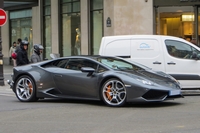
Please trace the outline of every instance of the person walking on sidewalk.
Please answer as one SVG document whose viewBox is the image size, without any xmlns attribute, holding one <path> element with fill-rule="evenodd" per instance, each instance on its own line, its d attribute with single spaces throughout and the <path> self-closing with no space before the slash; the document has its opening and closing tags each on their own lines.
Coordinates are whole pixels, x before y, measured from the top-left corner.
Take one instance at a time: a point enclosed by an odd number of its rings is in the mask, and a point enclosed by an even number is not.
<svg viewBox="0 0 200 133">
<path fill-rule="evenodd" d="M 21 38 L 18 38 L 16 48 L 16 52 L 15 50 L 16 54 L 20 48 L 22 40 Z"/>
<path fill-rule="evenodd" d="M 13 62 L 13 63 L 14 68 L 16 65 L 16 51 L 15 53 L 16 49 L 16 42 L 13 42 L 13 46 L 10 47 L 10 58 Z"/>
</svg>

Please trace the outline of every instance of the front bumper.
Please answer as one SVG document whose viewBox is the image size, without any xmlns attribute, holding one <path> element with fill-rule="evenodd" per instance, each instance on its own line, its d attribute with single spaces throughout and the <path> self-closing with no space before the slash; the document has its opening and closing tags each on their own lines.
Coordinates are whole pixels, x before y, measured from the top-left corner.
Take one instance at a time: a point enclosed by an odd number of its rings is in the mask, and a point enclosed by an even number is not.
<svg viewBox="0 0 200 133">
<path fill-rule="evenodd" d="M 149 91 L 143 92 L 143 94 L 140 93 L 141 95 L 134 96 L 130 94 L 128 96 L 127 102 L 159 102 L 167 100 L 171 100 L 170 99 L 172 100 L 178 98 L 183 98 L 183 96 L 181 92 L 181 90 L 177 89 L 179 90 L 164 90 L 152 89 L 147 90 Z M 132 94 L 134 94 L 133 91 Z"/>
</svg>

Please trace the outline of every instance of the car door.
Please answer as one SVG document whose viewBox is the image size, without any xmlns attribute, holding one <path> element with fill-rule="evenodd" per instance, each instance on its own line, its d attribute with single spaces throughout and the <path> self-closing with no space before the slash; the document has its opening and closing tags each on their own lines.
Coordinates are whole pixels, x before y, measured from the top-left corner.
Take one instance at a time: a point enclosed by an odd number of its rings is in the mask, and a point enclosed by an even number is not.
<svg viewBox="0 0 200 133">
<path fill-rule="evenodd" d="M 54 73 L 54 80 L 56 85 L 63 95 L 67 95 L 69 97 L 82 97 L 93 98 L 97 97 L 98 89 L 97 83 L 98 79 L 98 75 L 97 73 L 92 75 L 93 76 L 86 76 L 89 74 L 81 71 L 81 67 L 91 67 L 95 69 L 96 69 L 98 64 L 92 61 L 84 59 L 80 59 L 76 58 L 77 59 L 70 59 L 66 65 L 65 68 L 59 70 Z"/>
<path fill-rule="evenodd" d="M 164 41 L 166 46 L 165 48 L 166 48 L 167 53 L 165 53 L 166 72 L 167 73 L 171 75 L 178 80 L 181 84 L 183 88 L 195 88 L 200 87 L 200 60 L 195 59 L 191 58 L 194 52 L 200 55 L 200 53 L 199 49 L 191 44 L 191 45 L 186 42 L 169 39 L 168 39 Z"/>
</svg>

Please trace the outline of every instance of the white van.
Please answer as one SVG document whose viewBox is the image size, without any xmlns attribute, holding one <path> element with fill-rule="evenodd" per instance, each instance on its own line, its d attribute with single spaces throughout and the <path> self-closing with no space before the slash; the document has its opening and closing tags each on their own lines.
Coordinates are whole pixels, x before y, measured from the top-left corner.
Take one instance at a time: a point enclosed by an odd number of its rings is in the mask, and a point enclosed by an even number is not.
<svg viewBox="0 0 200 133">
<path fill-rule="evenodd" d="M 170 36 L 154 35 L 126 35 L 122 36 L 113 36 L 103 37 L 100 46 L 99 55 L 119 56 L 125 59 L 134 61 L 149 67 L 155 70 L 162 71 L 172 76 L 178 80 L 183 88 L 200 88 L 200 48 L 193 44 L 181 38 L 174 37 Z"/>
</svg>

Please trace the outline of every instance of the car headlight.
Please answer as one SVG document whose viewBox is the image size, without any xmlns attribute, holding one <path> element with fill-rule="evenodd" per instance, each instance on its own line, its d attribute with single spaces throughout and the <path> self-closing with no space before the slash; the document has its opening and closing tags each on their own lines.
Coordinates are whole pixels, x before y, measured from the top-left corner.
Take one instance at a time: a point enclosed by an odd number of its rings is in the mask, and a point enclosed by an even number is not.
<svg viewBox="0 0 200 133">
<path fill-rule="evenodd" d="M 179 81 L 174 78 L 174 77 L 169 74 L 167 74 L 161 71 L 157 71 L 158 73 L 164 76 L 169 78 L 174 81 L 180 85 Z"/>
<path fill-rule="evenodd" d="M 175 78 L 170 75 L 168 75 L 168 77 L 180 85 L 179 81 L 175 79 Z"/>
<path fill-rule="evenodd" d="M 156 84 L 152 82 L 147 80 L 141 79 L 136 79 L 146 85 L 151 85 L 151 86 Z"/>
</svg>

